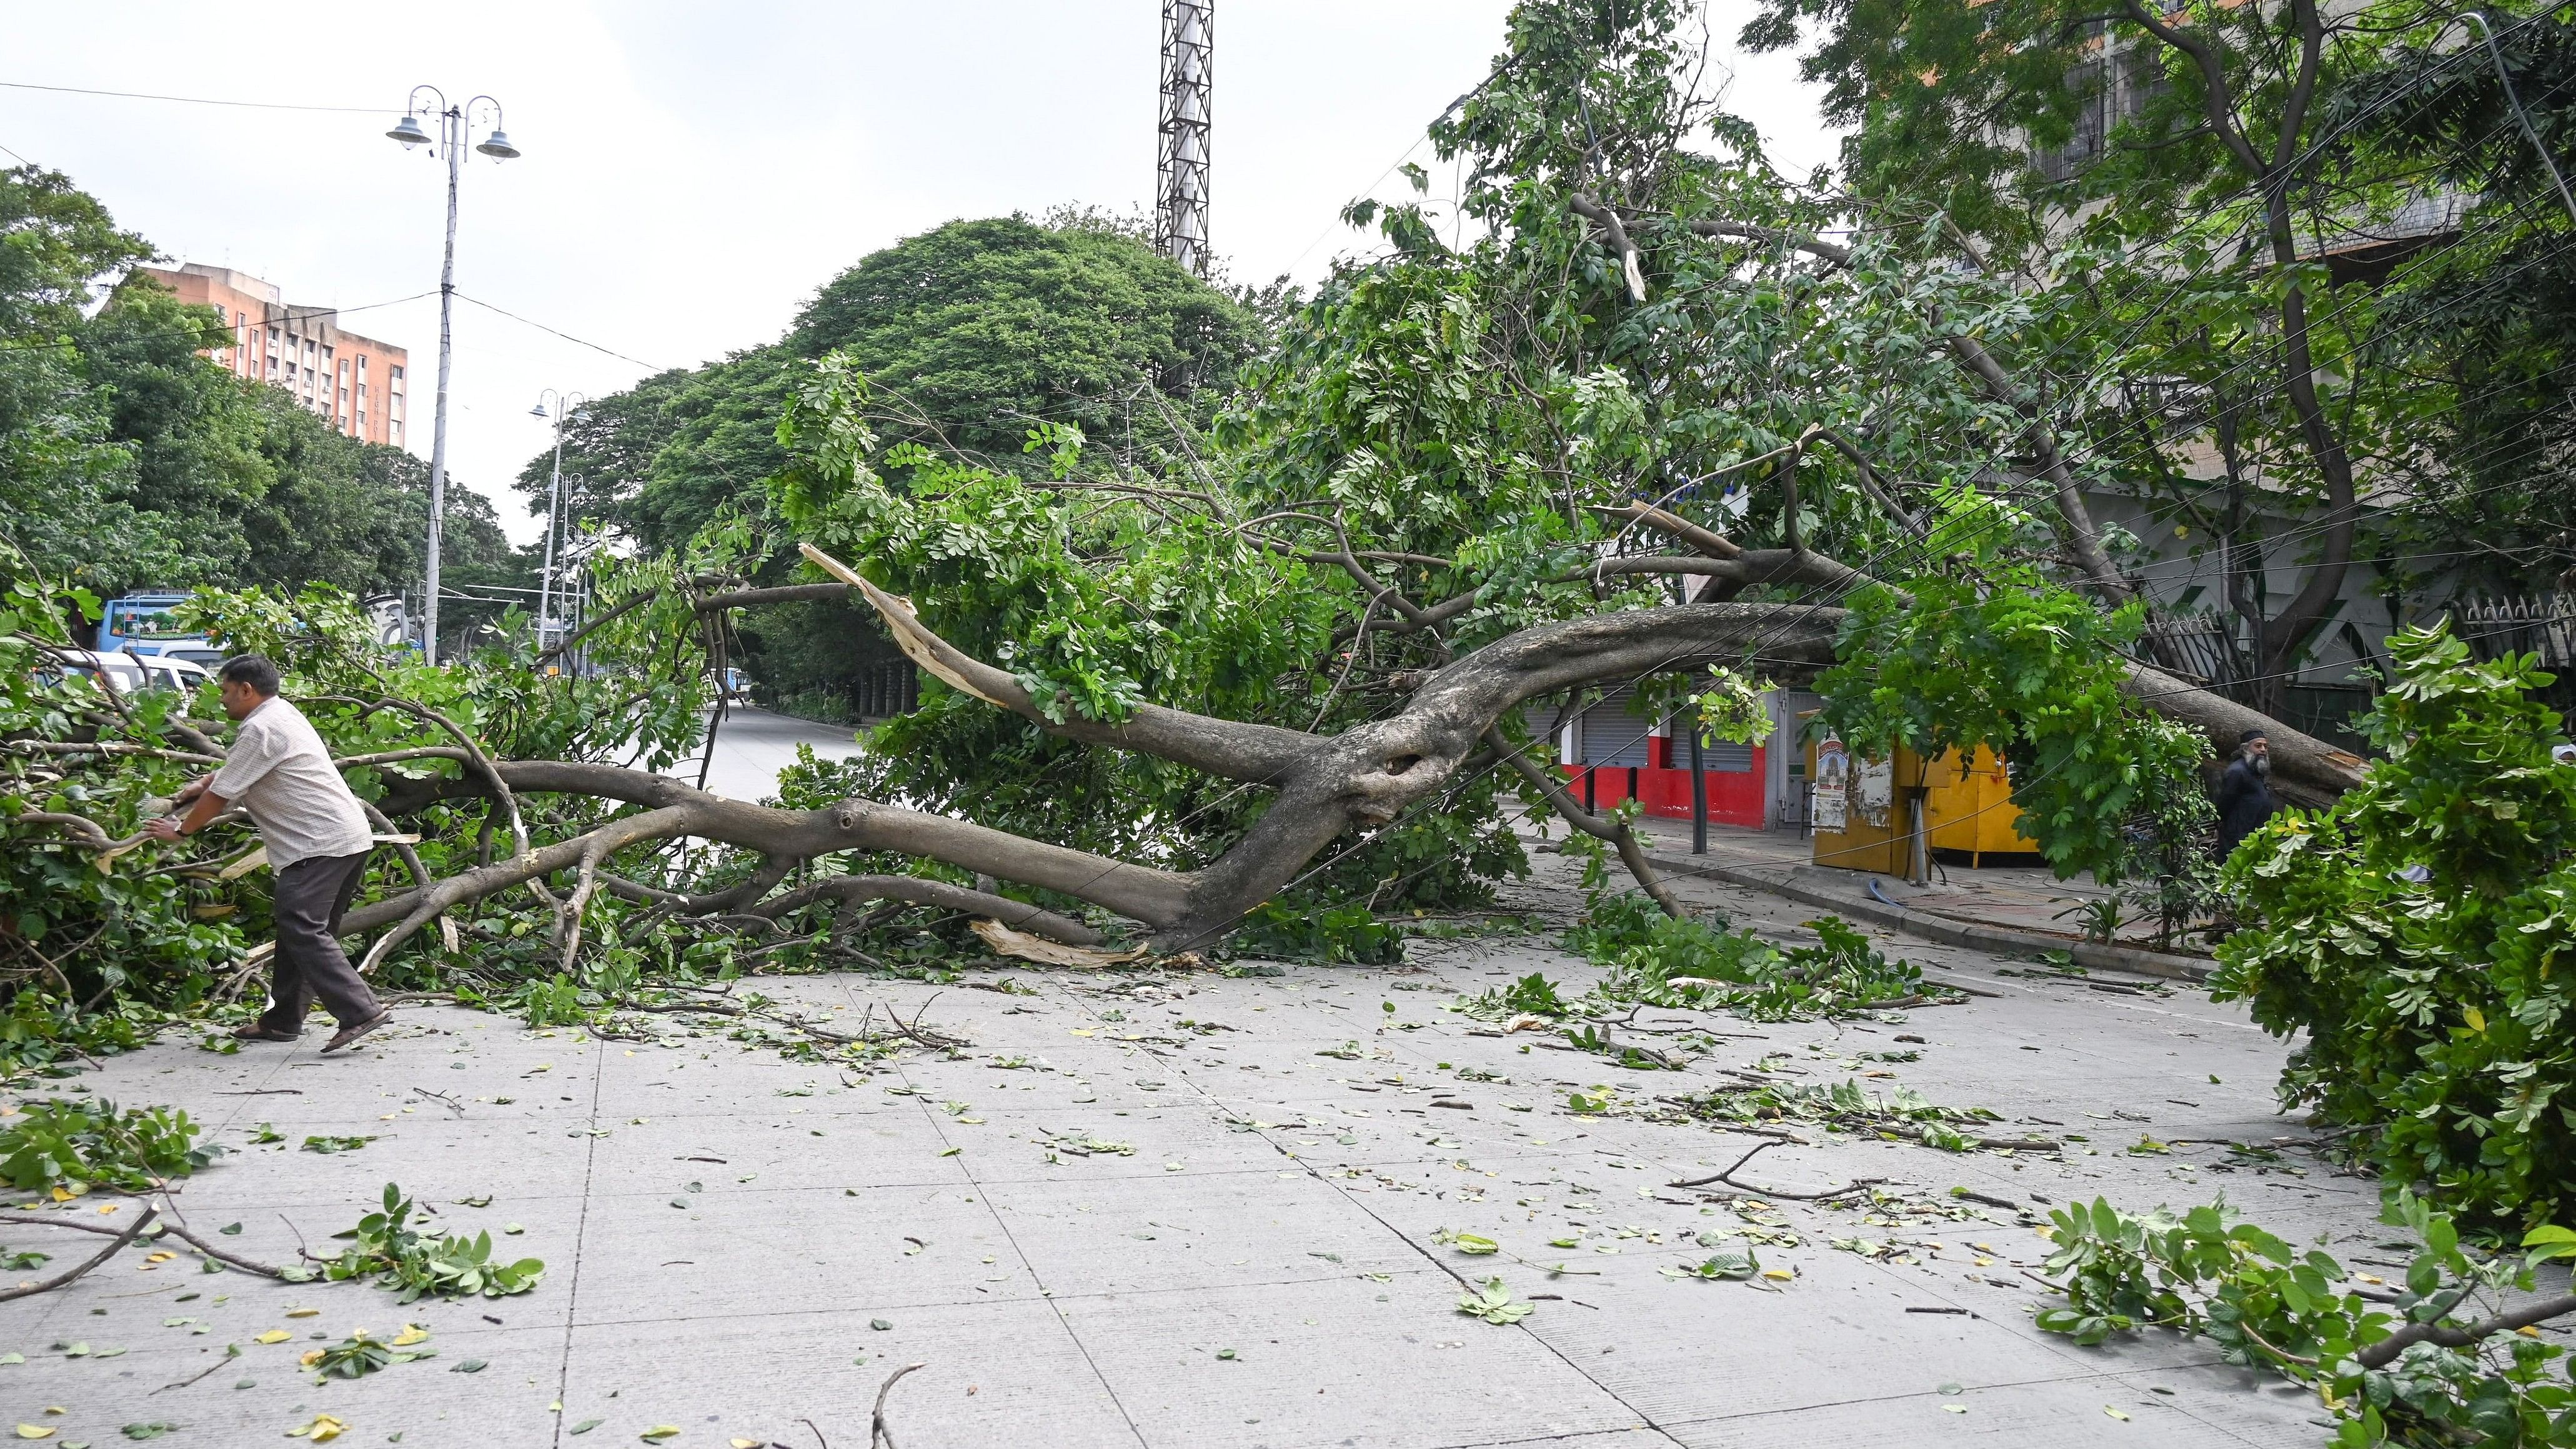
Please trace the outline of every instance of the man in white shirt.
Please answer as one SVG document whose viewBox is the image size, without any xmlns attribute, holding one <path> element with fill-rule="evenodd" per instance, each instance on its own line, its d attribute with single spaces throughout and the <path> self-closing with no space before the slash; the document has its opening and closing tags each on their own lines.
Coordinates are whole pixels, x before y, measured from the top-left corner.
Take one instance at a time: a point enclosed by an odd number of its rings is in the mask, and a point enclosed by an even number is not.
<svg viewBox="0 0 2576 1449">
<path fill-rule="evenodd" d="M 273 914 L 276 933 L 270 1007 L 256 1022 L 233 1033 L 241 1041 L 295 1041 L 317 995 L 341 1027 L 321 1051 L 335 1053 L 392 1020 L 337 942 L 338 926 L 360 883 L 372 844 L 370 823 L 311 724 L 291 703 L 278 697 L 279 671 L 265 657 L 245 654 L 226 661 L 219 671 L 222 706 L 239 727 L 225 762 L 212 776 L 193 782 L 176 798 L 188 813 L 153 821 L 147 830 L 166 841 L 200 830 L 236 802 L 248 811 L 261 835 L 275 879 Z"/>
</svg>

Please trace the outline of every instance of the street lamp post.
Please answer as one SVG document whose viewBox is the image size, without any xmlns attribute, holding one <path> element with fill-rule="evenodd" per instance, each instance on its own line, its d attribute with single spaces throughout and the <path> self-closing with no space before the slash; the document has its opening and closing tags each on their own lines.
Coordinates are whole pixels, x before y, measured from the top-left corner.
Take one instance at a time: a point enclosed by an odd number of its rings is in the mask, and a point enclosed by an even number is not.
<svg viewBox="0 0 2576 1449">
<path fill-rule="evenodd" d="M 440 291 L 439 363 L 435 407 L 426 561 L 423 649 L 426 662 L 437 663 L 437 632 L 440 592 L 440 549 L 446 465 L 447 410 L 452 357 L 452 299 L 462 145 L 476 107 L 488 107 L 492 127 L 486 139 L 472 148 L 499 161 L 521 156 L 502 128 L 501 104 L 487 96 L 476 96 L 460 106 L 450 104 L 439 89 L 425 85 L 413 88 L 404 117 L 385 134 L 408 148 L 433 143 L 447 163 L 446 224 Z M 424 115 L 437 121 L 439 132 L 435 138 L 419 123 Z M 436 103 L 424 106 L 425 95 Z"/>
<path fill-rule="evenodd" d="M 531 411 L 532 416 L 552 419 L 554 436 L 543 568 L 540 579 L 540 602 L 537 625 L 539 650 L 546 648 L 545 636 L 552 619 L 549 607 L 551 583 L 555 567 L 557 524 L 563 475 L 561 470 L 564 426 L 569 421 L 579 419 L 589 399 L 582 393 L 565 394 L 547 387 Z"/>
</svg>

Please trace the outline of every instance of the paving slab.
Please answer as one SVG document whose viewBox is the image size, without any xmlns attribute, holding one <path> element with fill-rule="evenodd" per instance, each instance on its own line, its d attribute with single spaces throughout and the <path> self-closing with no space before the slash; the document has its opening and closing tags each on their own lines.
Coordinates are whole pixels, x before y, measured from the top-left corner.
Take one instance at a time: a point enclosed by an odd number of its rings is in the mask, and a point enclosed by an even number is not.
<svg viewBox="0 0 2576 1449">
<path fill-rule="evenodd" d="M 1922 1444 L 2286 1445 L 2319 1440 L 2314 1401 L 2214 1363 L 2208 1346 L 2162 1335 L 2085 1350 L 2031 1325 L 2045 1212 L 2098 1194 L 2135 1209 L 2229 1196 L 2279 1233 L 2371 1258 L 2377 1185 L 2321 1163 L 2270 1097 L 2287 1047 L 2194 990 L 2112 973 L 2081 975 L 1869 928 L 1877 945 L 1979 995 L 1878 1020 L 1771 1023 L 1648 1009 L 1620 1029 L 1648 1040 L 1702 1030 L 1715 1048 L 1681 1072 L 1636 1071 L 1459 1013 L 1460 1001 L 1534 970 L 1576 993 L 1599 975 L 1544 932 L 1412 943 L 1407 965 L 1234 976 L 978 970 L 944 983 L 842 976 L 736 982 L 841 1026 L 917 1012 L 967 1044 L 860 1067 L 793 1061 L 711 1016 L 657 1018 L 641 1042 L 425 1004 L 346 1057 L 318 1058 L 319 1038 L 223 1055 L 178 1034 L 54 1087 L 185 1107 L 230 1154 L 185 1183 L 175 1201 L 200 1230 L 242 1223 L 227 1245 L 266 1262 L 321 1251 L 394 1180 L 446 1224 L 548 1262 L 544 1283 L 520 1298 L 403 1305 L 365 1285 L 286 1285 L 129 1254 L 64 1291 L 0 1305 L 0 1399 L 61 1408 L 61 1437 L 98 1443 L 126 1422 L 179 1422 L 173 1445 L 267 1442 L 324 1411 L 353 1424 L 347 1443 L 596 1445 L 676 1424 L 678 1449 L 748 1439 L 863 1443 L 876 1386 L 902 1363 L 928 1364 L 892 1391 L 890 1418 L 904 1445 L 1348 1446 Z M 1675 1187 L 1732 1165 L 1756 1142 L 1659 1104 L 1741 1081 L 1745 1071 L 1778 1083 L 1839 1084 L 1994 1111 L 1998 1133 L 2063 1137 L 2065 1153 L 1954 1153 L 1830 1133 L 1763 1152 L 1730 1186 Z M 422 1323 L 440 1357 L 321 1387 L 293 1363 L 314 1339 Z M 1692 880 L 1684 895 L 1781 940 L 1805 939 L 1814 908 L 1720 881 Z M 1751 1234 L 1784 1283 L 1706 1282 L 1667 1275 Z M 1558 858 L 1499 905 L 1561 926 L 1576 895 Z M 1535 1311 L 1503 1328 L 1455 1312 L 1461 1284 L 1497 1275 Z M 95 1241 L 0 1219 L 0 1241 L 67 1259 Z M 1866 1178 L 1891 1197 L 1829 1206 L 1788 1197 Z M 301 1148 L 307 1134 L 377 1139 L 328 1156 Z M 1489 1235 L 1499 1253 L 1463 1255 L 1441 1230 Z M 1610 1113 L 1574 1111 L 1574 1092 L 1613 1096 Z M 1134 1150 L 1066 1151 L 1087 1137 Z"/>
</svg>

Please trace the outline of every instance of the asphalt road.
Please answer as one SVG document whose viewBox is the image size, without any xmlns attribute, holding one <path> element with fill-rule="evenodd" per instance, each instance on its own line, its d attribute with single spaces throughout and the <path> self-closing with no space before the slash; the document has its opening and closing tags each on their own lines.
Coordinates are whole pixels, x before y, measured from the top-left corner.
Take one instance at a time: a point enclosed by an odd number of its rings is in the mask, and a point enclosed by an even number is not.
<svg viewBox="0 0 2576 1449">
<path fill-rule="evenodd" d="M 717 728 L 712 762 L 707 772 L 706 788 L 730 799 L 757 801 L 774 793 L 778 771 L 795 762 L 797 747 L 805 744 L 825 758 L 846 758 L 860 752 L 852 727 L 817 724 L 754 707 L 738 706 L 730 709 Z M 695 783 L 699 774 L 698 756 L 673 765 L 668 773 Z"/>
</svg>

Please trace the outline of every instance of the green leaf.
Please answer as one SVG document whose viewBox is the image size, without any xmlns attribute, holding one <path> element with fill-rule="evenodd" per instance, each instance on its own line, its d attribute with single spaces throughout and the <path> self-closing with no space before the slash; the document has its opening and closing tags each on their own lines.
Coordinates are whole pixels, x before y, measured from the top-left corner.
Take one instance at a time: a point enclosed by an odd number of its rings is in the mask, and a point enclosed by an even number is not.
<svg viewBox="0 0 2576 1449">
<path fill-rule="evenodd" d="M 1518 1322 L 1532 1311 L 1534 1305 L 1514 1298 L 1499 1277 L 1486 1279 L 1481 1289 L 1462 1295 L 1457 1302 L 1457 1311 L 1496 1325 L 1508 1325 Z"/>
</svg>

